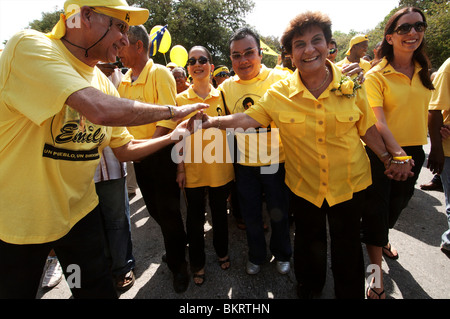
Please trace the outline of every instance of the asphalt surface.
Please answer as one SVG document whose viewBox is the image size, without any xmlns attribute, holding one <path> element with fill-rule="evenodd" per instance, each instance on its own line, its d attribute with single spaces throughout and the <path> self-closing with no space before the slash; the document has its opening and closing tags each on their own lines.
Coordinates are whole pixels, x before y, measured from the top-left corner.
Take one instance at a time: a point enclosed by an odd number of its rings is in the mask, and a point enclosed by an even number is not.
<svg viewBox="0 0 450 319">
<path fill-rule="evenodd" d="M 215 301 L 221 303 L 230 302 L 234 300 L 242 302 L 267 302 L 279 300 L 297 300 L 295 278 L 292 267 L 288 275 L 282 275 L 277 272 L 274 263 L 269 261 L 263 266 L 259 274 L 251 276 L 246 274 L 245 265 L 247 258 L 247 246 L 245 232 L 237 228 L 233 216 L 229 215 L 230 248 L 231 268 L 225 271 L 220 269 L 212 245 L 212 233 L 209 217 L 205 226 L 206 260 L 206 282 L 200 287 L 195 286 L 192 279 L 186 292 L 181 294 L 174 293 L 172 286 L 172 276 L 166 264 L 160 260 L 165 251 L 160 229 L 147 211 L 143 200 L 139 192 L 131 201 L 131 215 L 133 246 L 136 263 L 135 274 L 137 280 L 131 289 L 120 295 L 120 299 L 144 299 L 162 302 L 152 302 L 153 306 L 165 305 L 164 300 L 175 300 L 175 311 L 180 312 L 180 305 L 202 301 Z M 439 248 L 441 235 L 448 227 L 445 211 L 444 193 L 437 191 L 424 191 L 418 186 L 431 180 L 432 174 L 425 166 L 421 171 L 414 195 L 409 204 L 400 217 L 395 227 L 390 233 L 390 242 L 399 251 L 399 260 L 383 259 L 383 273 L 387 299 L 450 299 L 450 260 Z M 71 294 L 66 281 L 62 280 L 57 286 L 49 290 L 40 290 L 37 295 L 37 299 L 71 299 Z M 329 267 L 326 285 L 319 299 L 334 299 L 332 273 Z M 369 262 L 363 246 L 367 267 Z M 292 239 L 294 234 L 294 225 L 291 229 Z M 270 230 L 266 234 L 268 243 Z M 424 149 L 428 154 L 429 145 Z"/>
</svg>

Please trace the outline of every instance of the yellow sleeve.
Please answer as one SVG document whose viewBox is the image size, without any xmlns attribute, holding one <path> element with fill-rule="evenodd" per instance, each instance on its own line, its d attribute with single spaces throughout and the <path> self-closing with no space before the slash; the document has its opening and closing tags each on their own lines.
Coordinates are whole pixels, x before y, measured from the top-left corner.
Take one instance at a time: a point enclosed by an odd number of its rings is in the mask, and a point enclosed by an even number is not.
<svg viewBox="0 0 450 319">
<path fill-rule="evenodd" d="M 176 105 L 176 83 L 174 77 L 166 67 L 159 67 L 157 70 L 155 75 L 157 80 L 156 84 L 157 90 L 158 98 L 157 105 Z M 177 122 L 169 120 L 158 121 L 157 126 L 165 127 L 173 130 L 177 126 Z"/>
<path fill-rule="evenodd" d="M 429 110 L 450 110 L 450 57 L 445 63 L 442 70 L 443 71 L 439 70 L 433 82 L 435 89 L 432 93 L 430 102 L 429 103 Z"/>
<path fill-rule="evenodd" d="M 372 73 L 368 74 L 365 82 L 364 83 L 363 87 L 365 86 L 366 87 L 367 97 L 369 104 L 372 108 L 375 107 L 383 107 L 384 103 L 384 99 L 382 83 L 380 81 L 376 76 L 375 73 Z"/>
<path fill-rule="evenodd" d="M 22 114 L 36 124 L 40 125 L 46 120 L 59 112 L 63 107 L 68 97 L 73 93 L 92 85 L 76 72 L 59 50 L 54 48 L 53 42 L 42 34 L 35 31 L 25 30 L 17 34 L 10 40 L 2 55 L 2 68 L 8 67 L 8 77 L 0 80 L 3 87 L 1 91 L 1 99 L 8 105 L 16 111 Z"/>
</svg>

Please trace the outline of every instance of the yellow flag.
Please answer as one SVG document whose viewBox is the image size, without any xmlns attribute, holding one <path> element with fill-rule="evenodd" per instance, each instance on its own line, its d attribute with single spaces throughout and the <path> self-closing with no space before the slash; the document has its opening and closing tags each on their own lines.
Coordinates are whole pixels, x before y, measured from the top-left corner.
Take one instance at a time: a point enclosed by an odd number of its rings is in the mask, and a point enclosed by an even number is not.
<svg viewBox="0 0 450 319">
<path fill-rule="evenodd" d="M 280 54 L 278 53 L 273 50 L 266 44 L 262 41 L 260 39 L 260 43 L 261 49 L 262 49 L 264 54 L 273 55 L 273 56 L 277 56 Z"/>
</svg>

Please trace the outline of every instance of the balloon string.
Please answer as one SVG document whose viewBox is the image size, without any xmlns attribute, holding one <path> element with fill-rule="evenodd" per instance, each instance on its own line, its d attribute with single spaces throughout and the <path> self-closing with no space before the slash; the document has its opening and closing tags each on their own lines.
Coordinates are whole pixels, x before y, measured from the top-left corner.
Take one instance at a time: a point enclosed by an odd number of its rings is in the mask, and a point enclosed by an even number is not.
<svg viewBox="0 0 450 319">
<path fill-rule="evenodd" d="M 167 61 L 165 53 L 162 55 L 164 55 L 165 63 L 167 66 Z"/>
</svg>

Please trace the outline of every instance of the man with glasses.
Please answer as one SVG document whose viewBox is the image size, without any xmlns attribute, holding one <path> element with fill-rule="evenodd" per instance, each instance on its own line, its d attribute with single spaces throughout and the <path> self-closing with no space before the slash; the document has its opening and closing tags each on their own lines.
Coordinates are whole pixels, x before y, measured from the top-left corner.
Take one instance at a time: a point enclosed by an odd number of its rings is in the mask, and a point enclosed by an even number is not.
<svg viewBox="0 0 450 319">
<path fill-rule="evenodd" d="M 235 165 L 236 185 L 240 210 L 245 223 L 249 253 L 246 269 L 247 273 L 251 275 L 257 274 L 260 270 L 261 265 L 267 261 L 267 255 L 262 206 L 265 199 L 270 219 L 272 232 L 270 242 L 270 249 L 276 260 L 276 269 L 283 274 L 287 274 L 290 269 L 290 260 L 292 253 L 288 214 L 288 194 L 284 181 L 284 152 L 277 132 L 272 128 L 263 128 L 255 133 L 243 134 L 237 134 L 238 154 L 238 161 Z M 223 91 L 227 108 L 231 114 L 243 112 L 258 101 L 272 84 L 289 76 L 290 72 L 277 69 L 270 69 L 262 65 L 262 54 L 259 37 L 251 29 L 243 28 L 236 31 L 229 41 L 232 67 L 236 75 L 223 82 L 218 88 Z M 268 156 L 261 156 L 258 151 L 263 148 L 268 151 Z M 245 145 L 246 137 L 256 142 Z"/>
<path fill-rule="evenodd" d="M 164 239 L 167 265 L 173 274 L 173 288 L 178 293 L 183 292 L 187 289 L 189 281 L 187 270 L 187 264 L 185 256 L 186 236 L 180 208 L 180 190 L 176 181 L 176 173 L 177 165 L 171 160 L 171 145 L 139 161 L 134 161 L 134 167 L 137 181 L 149 213 L 159 225 Z M 120 96 L 132 100 L 139 100 L 146 103 L 161 105 L 176 105 L 176 87 L 175 80 L 170 71 L 167 67 L 156 63 L 149 57 L 149 36 L 144 26 L 139 26 L 131 26 L 128 35 L 130 45 L 121 49 L 118 55 L 122 63 L 129 69 L 122 79 L 118 89 Z M 160 122 L 127 128 L 136 139 L 150 139 L 165 135 L 176 127 L 176 122 L 170 121 L 160 121 Z"/>
<path fill-rule="evenodd" d="M 350 42 L 348 51 L 346 53 L 346 57 L 342 60 L 336 63 L 336 67 L 337 66 L 341 68 L 346 65 L 353 63 L 358 63 L 365 75 L 366 72 L 370 70 L 371 66 L 370 62 L 369 62 L 362 58 L 366 55 L 368 48 L 368 39 L 367 35 L 357 35 L 352 38 Z"/>
<path fill-rule="evenodd" d="M 129 25 L 143 24 L 148 18 L 148 10 L 128 6 L 124 0 L 67 0 L 64 6 L 64 13 L 50 34 L 45 35 L 34 30 L 22 30 L 9 40 L 0 58 L 0 180 L 7 182 L 0 183 L 0 273 L 4 274 L 0 280 L 0 298 L 35 298 L 45 261 L 51 249 L 55 250 L 75 298 L 117 298 L 104 250 L 103 231 L 93 176 L 103 148 L 109 145 L 118 159 L 123 162 L 144 157 L 162 147 L 177 142 L 170 136 L 148 141 L 135 141 L 123 126 L 144 124 L 170 118 L 178 120 L 206 105 L 180 107 L 151 105 L 119 98 L 115 87 L 96 66 L 99 61 L 115 62 L 119 49 L 129 44 L 126 32 Z M 175 133 L 186 133 L 181 126 Z"/>
<path fill-rule="evenodd" d="M 213 72 L 213 83 L 216 88 L 226 80 L 230 77 L 230 72 L 228 68 L 228 67 L 221 65 L 219 66 L 217 66 Z"/>
</svg>

